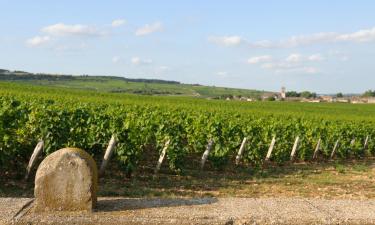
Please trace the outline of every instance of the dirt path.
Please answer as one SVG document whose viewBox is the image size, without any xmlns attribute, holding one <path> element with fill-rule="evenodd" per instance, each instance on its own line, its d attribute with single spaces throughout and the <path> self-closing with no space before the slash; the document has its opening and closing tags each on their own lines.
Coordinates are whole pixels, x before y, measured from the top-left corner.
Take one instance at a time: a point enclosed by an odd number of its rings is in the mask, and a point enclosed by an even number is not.
<svg viewBox="0 0 375 225">
<path fill-rule="evenodd" d="M 375 200 L 329 200 L 294 198 L 219 198 L 175 199 L 146 199 L 124 198 L 99 198 L 98 209 L 92 213 L 68 213 L 64 212 L 51 214 L 33 214 L 32 205 L 19 213 L 17 221 L 11 218 L 31 199 L 19 198 L 0 198 L 1 224 L 99 224 L 215 224 L 375 224 Z"/>
</svg>

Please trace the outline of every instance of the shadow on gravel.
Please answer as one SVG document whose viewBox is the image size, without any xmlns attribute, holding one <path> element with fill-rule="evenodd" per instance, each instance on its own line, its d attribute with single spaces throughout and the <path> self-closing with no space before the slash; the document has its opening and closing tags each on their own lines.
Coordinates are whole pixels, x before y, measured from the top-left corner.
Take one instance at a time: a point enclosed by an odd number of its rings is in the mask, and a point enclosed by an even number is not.
<svg viewBox="0 0 375 225">
<path fill-rule="evenodd" d="M 152 208 L 167 207 L 180 206 L 201 205 L 212 204 L 218 201 L 216 198 L 202 198 L 184 199 L 180 198 L 160 199 L 140 199 L 118 198 L 113 199 L 108 199 L 98 200 L 96 212 L 102 212 L 121 211 L 128 210 L 143 209 Z"/>
</svg>

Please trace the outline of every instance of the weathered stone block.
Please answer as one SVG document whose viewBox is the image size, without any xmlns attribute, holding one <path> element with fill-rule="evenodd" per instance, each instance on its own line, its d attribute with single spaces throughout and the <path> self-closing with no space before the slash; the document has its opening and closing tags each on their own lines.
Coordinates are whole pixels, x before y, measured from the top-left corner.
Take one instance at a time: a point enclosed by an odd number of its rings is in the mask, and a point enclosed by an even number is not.
<svg viewBox="0 0 375 225">
<path fill-rule="evenodd" d="M 97 188 L 97 181 L 98 177 L 96 164 L 92 157 L 86 152 L 77 148 L 63 148 L 51 154 L 44 159 L 37 170 L 35 181 L 35 188 L 34 192 L 35 196 L 35 211 L 74 211 L 91 210 L 96 206 L 97 198 L 96 194 Z"/>
</svg>

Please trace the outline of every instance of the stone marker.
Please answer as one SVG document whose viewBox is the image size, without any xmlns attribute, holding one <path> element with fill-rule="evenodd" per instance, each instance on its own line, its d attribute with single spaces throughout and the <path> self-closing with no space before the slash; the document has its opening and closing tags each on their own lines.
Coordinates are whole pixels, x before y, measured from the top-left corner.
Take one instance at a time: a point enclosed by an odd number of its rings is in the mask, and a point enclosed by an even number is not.
<svg viewBox="0 0 375 225">
<path fill-rule="evenodd" d="M 92 157 L 86 152 L 77 148 L 63 148 L 51 154 L 44 159 L 38 168 L 35 179 L 35 188 L 34 192 L 35 196 L 35 211 L 90 211 L 96 206 L 97 198 L 96 192 L 97 190 L 97 181 L 98 177 L 96 164 Z"/>
</svg>

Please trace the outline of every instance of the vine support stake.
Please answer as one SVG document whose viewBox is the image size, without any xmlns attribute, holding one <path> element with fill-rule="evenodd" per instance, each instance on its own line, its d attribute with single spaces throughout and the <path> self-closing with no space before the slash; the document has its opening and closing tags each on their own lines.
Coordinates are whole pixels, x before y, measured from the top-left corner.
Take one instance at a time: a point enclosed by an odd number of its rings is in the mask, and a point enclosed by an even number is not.
<svg viewBox="0 0 375 225">
<path fill-rule="evenodd" d="M 276 142 L 276 137 L 275 135 L 272 139 L 270 146 L 267 153 L 266 158 L 266 159 L 264 160 L 269 161 L 273 150 L 274 146 Z"/>
<path fill-rule="evenodd" d="M 316 146 L 313 156 L 313 159 L 316 159 L 317 157 L 318 152 L 320 149 L 321 141 L 320 137 L 319 139 Z"/>
<path fill-rule="evenodd" d="M 339 138 L 335 143 L 334 147 L 331 154 L 330 158 L 333 159 L 334 156 L 339 144 Z"/>
<path fill-rule="evenodd" d="M 157 163 L 157 165 L 154 171 L 155 176 L 159 171 L 161 167 L 163 161 L 167 152 L 168 146 L 169 148 L 170 140 L 171 139 L 168 139 L 165 144 L 163 149 L 160 155 L 159 159 Z"/>
<path fill-rule="evenodd" d="M 214 142 L 213 139 L 210 139 L 208 142 L 207 147 L 206 145 L 206 149 L 202 156 L 201 163 L 201 169 L 203 169 L 206 161 L 212 148 Z"/>
<path fill-rule="evenodd" d="M 26 180 L 28 180 L 29 176 L 31 171 L 35 165 L 37 159 L 41 153 L 43 149 L 44 145 L 44 144 L 43 140 L 40 140 L 37 144 L 33 152 L 28 164 L 26 174 L 24 178 Z"/>
<path fill-rule="evenodd" d="M 115 147 L 117 143 L 115 135 L 112 135 L 112 136 L 107 147 L 100 169 L 99 174 L 100 176 L 104 175 L 105 169 L 115 149 Z"/>
<path fill-rule="evenodd" d="M 369 137 L 367 134 L 364 144 L 364 148 L 365 154 L 370 155 L 370 151 L 369 153 L 368 148 Z"/>
<path fill-rule="evenodd" d="M 246 145 L 247 139 L 245 136 L 244 138 L 241 145 L 237 155 L 236 158 L 235 164 L 238 165 L 242 157 L 242 155 L 244 151 Z"/>
<path fill-rule="evenodd" d="M 353 138 L 350 143 L 349 153 L 350 155 L 353 151 L 353 147 L 355 143 L 356 139 L 354 138 Z"/>
<path fill-rule="evenodd" d="M 294 160 L 296 152 L 298 148 L 299 140 L 299 136 L 296 137 L 291 153 L 290 158 L 291 162 L 292 161 Z"/>
</svg>

